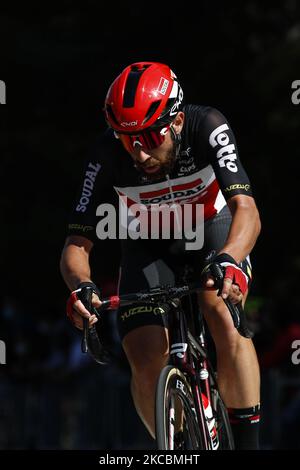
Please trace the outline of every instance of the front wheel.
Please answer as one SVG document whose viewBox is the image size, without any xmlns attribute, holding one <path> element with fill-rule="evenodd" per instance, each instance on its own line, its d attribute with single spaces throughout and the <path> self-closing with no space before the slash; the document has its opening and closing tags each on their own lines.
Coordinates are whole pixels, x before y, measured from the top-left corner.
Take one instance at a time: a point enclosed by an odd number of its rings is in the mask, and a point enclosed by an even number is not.
<svg viewBox="0 0 300 470">
<path fill-rule="evenodd" d="M 172 366 L 166 366 L 161 372 L 158 382 L 156 393 L 156 434 L 157 448 L 160 450 L 200 450 L 204 448 L 203 444 L 204 440 L 202 436 L 198 425 L 193 397 L 190 387 L 184 375 L 179 370 Z"/>
<path fill-rule="evenodd" d="M 217 431 L 219 444 L 219 450 L 234 450 L 234 441 L 227 411 L 225 404 L 223 402 L 217 389 L 212 389 L 212 403 L 213 413 L 215 417 Z"/>
</svg>

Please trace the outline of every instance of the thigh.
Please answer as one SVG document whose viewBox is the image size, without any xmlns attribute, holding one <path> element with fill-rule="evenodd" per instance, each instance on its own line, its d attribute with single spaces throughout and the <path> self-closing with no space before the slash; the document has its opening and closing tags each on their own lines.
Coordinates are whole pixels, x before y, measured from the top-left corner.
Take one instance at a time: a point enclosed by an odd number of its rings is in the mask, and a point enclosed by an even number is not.
<svg viewBox="0 0 300 470">
<path fill-rule="evenodd" d="M 127 239 L 122 242 L 122 252 L 121 273 L 119 289 L 120 295 L 132 292 L 139 292 L 153 287 L 160 286 L 164 284 L 174 284 L 175 280 L 174 274 L 171 268 L 164 260 L 162 255 L 166 246 L 161 240 L 147 240 L 143 239 L 135 240 Z M 156 325 L 165 328 L 167 327 L 168 306 L 164 305 L 146 305 L 141 302 L 142 304 L 119 308 L 117 317 L 119 333 L 121 340 L 133 330 L 148 325 Z"/>
<path fill-rule="evenodd" d="M 233 324 L 231 316 L 222 298 L 218 296 L 216 291 L 204 291 L 199 294 L 200 306 L 211 333 L 216 343 L 219 344 L 231 342 L 235 343 L 238 333 Z M 201 268 L 211 262 L 225 244 L 230 228 L 232 217 L 228 206 L 225 206 L 219 214 L 205 224 L 205 241 L 203 249 L 202 263 Z M 240 263 L 241 268 L 245 273 L 251 281 L 251 265 L 249 256 Z M 247 292 L 244 297 L 244 303 L 247 296 Z"/>
<path fill-rule="evenodd" d="M 205 266 L 210 263 L 223 247 L 227 239 L 231 224 L 232 218 L 229 208 L 226 205 L 216 216 L 205 222 L 204 229 L 204 244 L 201 250 L 197 251 L 185 251 L 181 248 L 181 256 L 185 258 L 185 261 L 190 269 L 188 281 L 193 281 L 199 279 L 202 271 Z M 234 328 L 231 316 L 223 300 L 218 296 L 216 291 L 204 291 L 199 294 L 198 298 L 200 306 L 210 330 L 215 340 L 222 341 L 224 337 L 235 339 L 238 331 Z M 251 281 L 251 267 L 249 256 L 240 263 L 240 267 L 247 275 Z M 243 298 L 245 302 L 246 294 Z"/>
<path fill-rule="evenodd" d="M 234 326 L 232 318 L 228 309 L 222 298 L 218 296 L 215 291 L 203 291 L 198 295 L 199 306 L 207 324 L 210 333 L 213 339 L 217 349 L 232 347 L 236 346 L 238 342 L 245 340 L 238 332 Z M 244 296 L 243 304 L 245 303 L 248 292 Z"/>
<path fill-rule="evenodd" d="M 122 344 L 128 360 L 131 366 L 132 372 L 136 372 L 154 370 L 160 369 L 168 360 L 169 353 L 168 329 L 158 325 L 149 325 L 149 324 L 131 330 L 124 338 Z"/>
</svg>

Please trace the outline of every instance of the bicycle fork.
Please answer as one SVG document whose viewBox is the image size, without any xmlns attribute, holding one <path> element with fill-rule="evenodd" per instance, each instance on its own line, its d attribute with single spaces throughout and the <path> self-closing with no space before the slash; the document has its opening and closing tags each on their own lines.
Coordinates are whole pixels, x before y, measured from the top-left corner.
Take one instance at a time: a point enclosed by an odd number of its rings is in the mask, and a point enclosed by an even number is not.
<svg viewBox="0 0 300 470">
<path fill-rule="evenodd" d="M 187 328 L 186 319 L 178 304 L 172 302 L 175 309 L 174 314 L 170 316 L 172 324 L 169 330 L 173 333 L 170 339 L 170 361 L 172 365 L 182 371 L 187 373 L 191 380 L 191 387 L 195 406 L 194 410 L 199 426 L 203 429 L 202 437 L 204 441 L 203 444 L 204 449 L 214 448 L 212 436 L 209 430 L 209 425 L 208 418 L 205 413 L 209 409 L 205 407 L 203 389 L 207 393 L 209 390 L 208 373 L 206 368 L 207 377 L 198 377 L 193 366 L 194 364 L 194 359 L 188 348 Z M 205 366 L 201 369 L 204 370 Z M 210 400 L 210 394 L 208 396 Z"/>
</svg>

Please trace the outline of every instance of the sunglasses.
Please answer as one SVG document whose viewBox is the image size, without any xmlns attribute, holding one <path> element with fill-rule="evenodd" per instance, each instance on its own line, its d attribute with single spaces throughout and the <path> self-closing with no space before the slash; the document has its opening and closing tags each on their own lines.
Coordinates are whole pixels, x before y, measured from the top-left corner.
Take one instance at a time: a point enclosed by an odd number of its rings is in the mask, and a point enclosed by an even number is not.
<svg viewBox="0 0 300 470">
<path fill-rule="evenodd" d="M 144 131 L 137 134 L 124 134 L 115 132 L 116 138 L 120 139 L 122 143 L 127 151 L 132 152 L 138 147 L 142 147 L 147 150 L 151 150 L 161 145 L 164 141 L 167 133 L 170 128 L 170 124 L 161 128 L 149 130 Z"/>
</svg>

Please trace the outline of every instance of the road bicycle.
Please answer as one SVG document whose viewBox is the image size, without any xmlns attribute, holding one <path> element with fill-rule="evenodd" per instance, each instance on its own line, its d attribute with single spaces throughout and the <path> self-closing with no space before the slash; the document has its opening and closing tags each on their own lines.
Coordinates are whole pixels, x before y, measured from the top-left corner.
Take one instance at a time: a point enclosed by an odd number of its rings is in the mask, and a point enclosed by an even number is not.
<svg viewBox="0 0 300 470">
<path fill-rule="evenodd" d="M 144 305 L 162 305 L 168 308 L 168 326 L 170 347 L 169 362 L 161 371 L 157 384 L 155 404 L 156 438 L 158 450 L 234 450 L 234 443 L 226 407 L 223 402 L 218 389 L 217 376 L 210 359 L 207 345 L 205 324 L 196 299 L 196 293 L 204 289 L 199 282 L 176 286 L 159 286 L 143 292 L 134 293 L 102 299 L 102 304 L 100 308 L 94 310 L 91 305 L 91 291 L 83 300 L 89 303 L 90 310 L 97 314 L 100 319 L 104 311 L 135 304 Z M 94 326 L 89 329 L 87 319 L 84 323 L 83 352 L 89 351 L 94 359 L 101 363 L 108 359 L 103 357 L 103 350 Z M 227 306 L 232 317 L 234 325 L 242 336 L 249 338 L 253 336 L 247 324 L 245 314 L 240 304 L 234 305 L 227 299 L 223 299 Z M 224 272 L 222 267 L 218 264 L 211 264 L 211 273 L 215 282 L 215 286 L 220 294 L 223 283 Z"/>
</svg>

